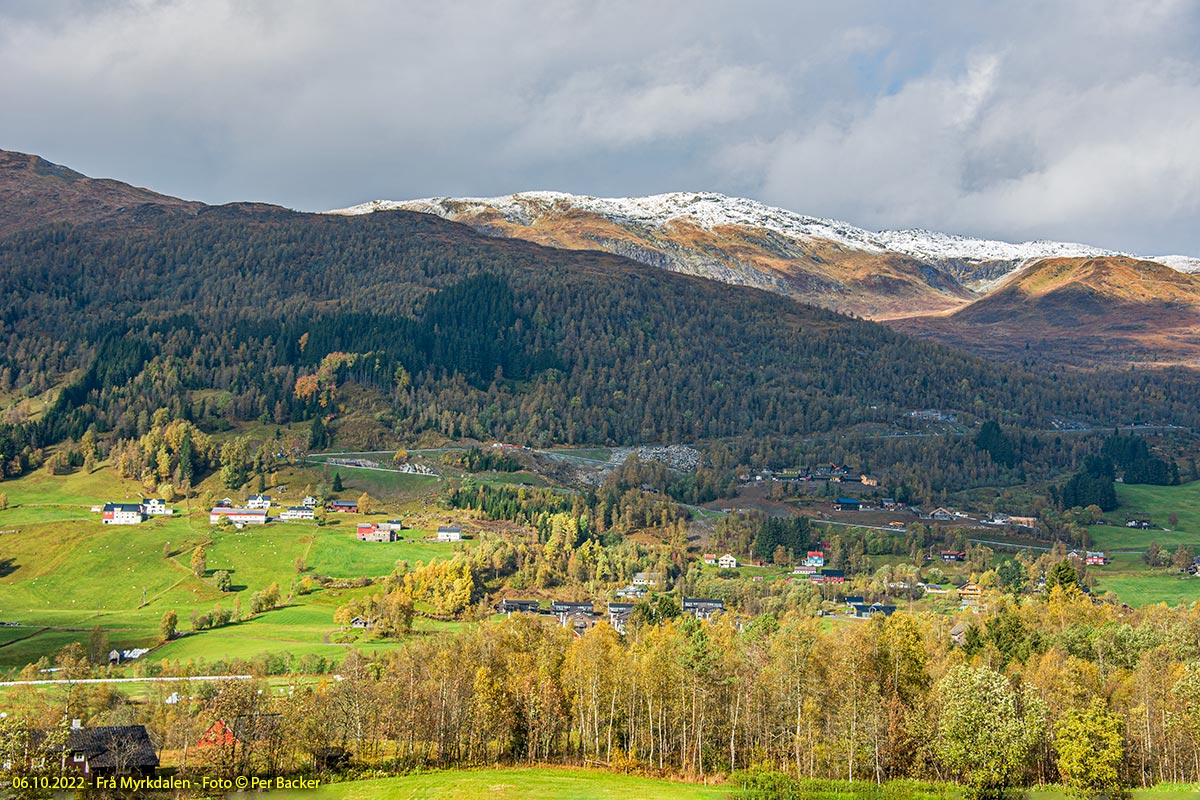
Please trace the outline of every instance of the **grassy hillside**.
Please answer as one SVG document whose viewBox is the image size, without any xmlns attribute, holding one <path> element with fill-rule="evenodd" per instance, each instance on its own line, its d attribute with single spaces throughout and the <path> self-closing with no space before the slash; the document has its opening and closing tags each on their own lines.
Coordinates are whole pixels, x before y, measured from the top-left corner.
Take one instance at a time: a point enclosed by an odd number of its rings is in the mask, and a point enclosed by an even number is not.
<svg viewBox="0 0 1200 800">
<path fill-rule="evenodd" d="M 1200 555 L 1200 481 L 1177 486 L 1116 485 L 1120 508 L 1106 515 L 1107 521 L 1115 524 L 1090 526 L 1093 548 L 1109 551 L 1113 558 L 1108 566 L 1090 570 L 1097 579 L 1098 588 L 1112 590 L 1125 602 L 1135 606 L 1161 602 L 1171 605 L 1200 601 L 1200 579 L 1181 574 L 1173 567 L 1149 568 L 1140 555 L 1153 543 L 1170 551 L 1182 545 Z M 1123 524 L 1126 518 L 1151 519 L 1152 530 L 1128 529 Z M 1178 523 L 1172 527 L 1169 521 L 1171 514 L 1178 516 Z"/>
<path fill-rule="evenodd" d="M 136 484 L 118 481 L 106 465 L 94 473 L 52 477 L 41 471 L 1 484 L 10 506 L 0 513 L 0 621 L 18 621 L 22 627 L 0 628 L 0 668 L 17 667 L 51 654 L 71 641 L 86 642 L 92 628 L 100 624 L 113 647 L 148 647 L 158 645 L 158 626 L 163 612 L 175 609 L 185 632 L 192 612 L 205 613 L 218 603 L 229 610 L 237 599 L 248 613 L 251 595 L 274 582 L 280 586 L 285 606 L 222 628 L 189 635 L 156 649 L 150 658 L 189 659 L 249 658 L 264 652 L 322 655 L 339 660 L 346 650 L 332 617 L 337 607 L 363 589 L 319 589 L 307 595 L 295 592 L 297 559 L 304 561 L 308 574 L 337 578 L 378 577 L 390 574 L 398 560 L 429 562 L 450 556 L 455 545 L 419 541 L 429 530 L 405 530 L 402 543 L 360 543 L 353 534 L 359 515 L 336 516 L 326 527 L 310 523 L 272 523 L 266 527 L 222 530 L 208 524 L 207 509 L 194 508 L 190 517 L 180 502 L 175 517 L 151 519 L 139 526 L 104 526 L 90 508 L 107 500 L 136 499 Z M 190 569 L 191 550 L 202 543 L 207 547 L 207 574 L 201 580 Z M 222 594 L 211 581 L 217 570 L 229 571 L 234 591 Z M 418 618 L 417 630 L 438 630 L 446 625 Z M 364 649 L 390 646 L 361 642 Z M 304 476 L 295 473 L 296 483 L 303 487 Z"/>
</svg>

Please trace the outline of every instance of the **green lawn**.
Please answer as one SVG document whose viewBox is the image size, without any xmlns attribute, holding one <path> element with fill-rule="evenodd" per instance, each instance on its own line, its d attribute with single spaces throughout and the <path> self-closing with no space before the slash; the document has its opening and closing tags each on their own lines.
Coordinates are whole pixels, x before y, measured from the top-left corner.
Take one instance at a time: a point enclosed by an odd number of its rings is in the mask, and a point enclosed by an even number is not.
<svg viewBox="0 0 1200 800">
<path fill-rule="evenodd" d="M 1145 548 L 1151 542 L 1167 545 L 1185 544 L 1200 548 L 1200 481 L 1178 486 L 1156 486 L 1115 484 L 1120 507 L 1105 516 L 1117 526 L 1095 526 L 1092 530 L 1093 541 L 1103 542 L 1103 546 L 1119 549 Z M 1123 527 L 1125 518 L 1149 518 L 1155 529 L 1142 531 Z M 1175 514 L 1179 520 L 1175 526 L 1169 523 L 1171 514 Z"/>
<path fill-rule="evenodd" d="M 539 768 L 505 768 L 435 772 L 398 777 L 328 784 L 314 791 L 277 791 L 270 795 L 285 800 L 470 800 L 484 797 L 500 800 L 535 798 L 539 800 L 596 800 L 634 798 L 641 800 L 723 800 L 731 796 L 732 787 L 727 784 L 706 785 L 671 781 L 585 769 Z M 1198 800 L 1200 787 L 1184 784 L 1166 784 L 1132 791 L 1133 800 Z M 1023 792 L 1025 800 L 1066 800 L 1068 794 L 1059 786 L 1040 786 Z M 962 797 L 958 787 L 940 784 L 938 791 L 948 798 Z M 883 797 L 921 796 L 905 792 L 902 783 L 896 793 L 884 788 Z M 854 797 L 846 783 L 846 792 L 835 796 L 826 792 L 814 793 L 814 797 L 831 796 Z"/>
<path fill-rule="evenodd" d="M 393 778 L 332 784 L 307 792 L 275 792 L 270 796 L 284 798 L 317 798 L 321 800 L 471 800 L 485 797 L 495 800 L 524 800 L 531 797 L 540 800 L 625 800 L 632 797 L 641 800 L 725 800 L 730 787 L 683 783 L 582 769 L 524 768 L 436 772 Z"/>
<path fill-rule="evenodd" d="M 1152 542 L 1169 549 L 1187 545 L 1200 554 L 1200 481 L 1178 486 L 1115 485 L 1121 507 L 1105 515 L 1107 520 L 1117 524 L 1090 526 L 1092 549 L 1106 550 L 1110 555 L 1110 565 L 1089 568 L 1089 573 L 1096 578 L 1097 589 L 1114 591 L 1124 602 L 1137 606 L 1162 602 L 1172 605 L 1200 601 L 1200 579 L 1182 576 L 1173 568 L 1150 569 L 1139 556 Z M 1126 518 L 1149 518 L 1156 529 L 1140 530 L 1127 528 L 1122 524 Z M 1172 527 L 1169 521 L 1171 513 L 1177 514 L 1178 523 Z"/>
<path fill-rule="evenodd" d="M 366 492 L 373 497 L 382 498 L 408 497 L 425 493 L 437 489 L 441 478 L 433 476 L 333 465 L 328 465 L 331 472 L 340 474 L 347 489 L 346 497 L 356 497 L 355 492 Z"/>
<path fill-rule="evenodd" d="M 1089 574 L 1096 579 L 1096 588 L 1100 590 L 1112 590 L 1124 602 L 1134 607 L 1162 602 L 1171 605 L 1200 601 L 1200 579 L 1180 574 L 1173 568 L 1162 568 L 1150 569 L 1137 554 L 1114 554 L 1106 567 L 1089 567 Z"/>
<path fill-rule="evenodd" d="M 315 539 L 307 560 L 308 567 L 315 574 L 349 578 L 362 576 L 377 577 L 391 574 L 398 560 L 406 560 L 412 565 L 419 561 L 426 563 L 451 557 L 455 548 L 455 544 L 419 541 L 420 537 L 428 536 L 430 531 L 406 530 L 399 533 L 405 540 L 391 543 L 361 542 L 356 537 L 354 524 L 310 528 Z M 474 540 L 468 540 L 459 546 L 471 546 Z"/>
</svg>

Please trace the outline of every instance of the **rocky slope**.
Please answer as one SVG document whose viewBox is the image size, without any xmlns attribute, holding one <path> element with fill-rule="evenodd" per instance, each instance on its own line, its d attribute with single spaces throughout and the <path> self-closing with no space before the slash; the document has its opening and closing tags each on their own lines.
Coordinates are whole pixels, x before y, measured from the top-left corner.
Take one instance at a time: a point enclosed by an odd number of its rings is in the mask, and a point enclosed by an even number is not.
<svg viewBox="0 0 1200 800">
<path fill-rule="evenodd" d="M 526 192 L 505 197 L 371 202 L 333 213 L 359 214 L 390 210 L 419 211 L 466 223 L 495 236 L 521 238 L 552 246 L 576 249 L 597 249 L 617 253 L 654 266 L 737 284 L 756 286 L 830 308 L 880 319 L 902 314 L 939 312 L 963 306 L 987 291 L 996 280 L 1036 260 L 1051 257 L 1089 257 L 1120 254 L 1080 244 L 1042 241 L 1015 244 L 916 230 L 872 232 L 835 220 L 806 216 L 745 199 L 710 193 L 676 193 L 636 198 L 594 198 L 551 192 Z"/>
</svg>

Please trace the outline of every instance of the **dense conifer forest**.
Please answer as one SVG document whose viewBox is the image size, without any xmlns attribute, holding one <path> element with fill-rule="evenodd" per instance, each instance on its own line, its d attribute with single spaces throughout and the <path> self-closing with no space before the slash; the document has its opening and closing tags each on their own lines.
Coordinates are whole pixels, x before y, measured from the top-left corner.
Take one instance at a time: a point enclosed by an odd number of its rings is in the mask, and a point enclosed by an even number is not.
<svg viewBox="0 0 1200 800">
<path fill-rule="evenodd" d="M 95 429 L 127 438 L 139 433 L 139 417 L 162 407 L 209 430 L 246 420 L 282 422 L 320 418 L 340 444 L 366 446 L 418 436 L 515 440 L 534 444 L 668 442 L 740 436 L 771 437 L 818 433 L 872 422 L 891 423 L 913 409 L 952 408 L 1023 428 L 1049 427 L 1057 418 L 1107 424 L 1135 419 L 1190 424 L 1196 416 L 1187 373 L 1124 372 L 1095 375 L 1027 372 L 916 341 L 880 327 L 763 293 L 645 268 L 621 258 L 487 239 L 451 222 L 400 212 L 349 218 L 302 214 L 261 206 L 203 208 L 196 216 L 143 210 L 121 224 L 62 225 L 18 232 L 0 240 L 0 390 L 14 397 L 0 433 L 6 474 L 27 470 L 39 447 Z M 371 424 L 342 427 L 341 421 L 357 410 L 341 390 L 349 383 L 365 389 Z M 988 445 L 994 469 L 1011 470 L 1024 442 L 1016 437 Z M 26 401 L 61 386 L 43 414 Z"/>
</svg>

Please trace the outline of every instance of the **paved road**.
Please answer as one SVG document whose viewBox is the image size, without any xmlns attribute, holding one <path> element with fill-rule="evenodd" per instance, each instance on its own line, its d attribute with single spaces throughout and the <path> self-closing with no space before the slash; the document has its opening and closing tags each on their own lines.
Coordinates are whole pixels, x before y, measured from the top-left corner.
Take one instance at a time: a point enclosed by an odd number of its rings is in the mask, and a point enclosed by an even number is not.
<svg viewBox="0 0 1200 800">
<path fill-rule="evenodd" d="M 245 680 L 253 679 L 253 675 L 231 675 L 229 676 L 205 676 L 171 677 L 123 678 L 81 679 L 77 680 L 55 679 L 24 681 L 12 681 L 0 682 L 0 687 L 12 687 L 34 685 L 98 684 L 161 682 L 198 681 Z"/>
</svg>

